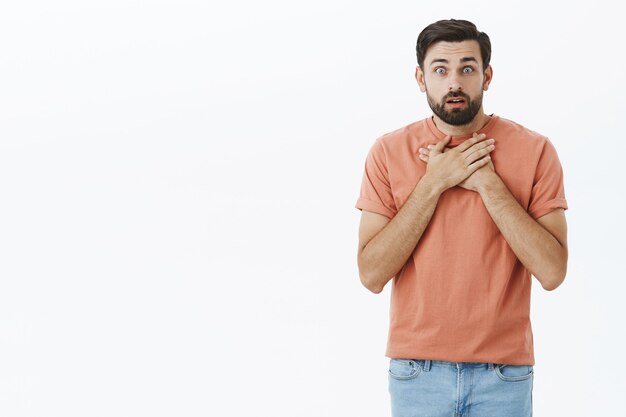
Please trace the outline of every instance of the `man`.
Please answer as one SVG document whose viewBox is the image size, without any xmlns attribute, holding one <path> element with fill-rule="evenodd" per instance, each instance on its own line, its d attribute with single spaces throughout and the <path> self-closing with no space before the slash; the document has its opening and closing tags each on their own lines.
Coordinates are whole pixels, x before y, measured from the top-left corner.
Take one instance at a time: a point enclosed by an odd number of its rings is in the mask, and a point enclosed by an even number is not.
<svg viewBox="0 0 626 417">
<path fill-rule="evenodd" d="M 362 211 L 359 233 L 358 266 L 362 284 L 376 294 L 393 278 L 389 332 L 386 356 L 390 358 L 389 387 L 393 416 L 430 416 L 523 417 L 532 415 L 533 341 L 530 319 L 531 273 L 547 291 L 557 288 L 565 279 L 568 254 L 564 211 L 567 207 L 561 166 L 555 148 L 547 138 L 505 118 L 483 113 L 482 98 L 492 79 L 490 38 L 469 21 L 450 19 L 428 25 L 418 36 L 416 80 L 434 115 L 377 138 L 367 157 L 360 196 L 355 206 Z"/>
</svg>

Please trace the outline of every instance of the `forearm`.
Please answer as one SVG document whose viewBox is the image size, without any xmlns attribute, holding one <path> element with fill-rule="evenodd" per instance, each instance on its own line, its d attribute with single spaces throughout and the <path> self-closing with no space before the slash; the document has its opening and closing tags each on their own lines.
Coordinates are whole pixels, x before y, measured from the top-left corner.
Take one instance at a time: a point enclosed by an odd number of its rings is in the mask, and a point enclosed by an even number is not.
<svg viewBox="0 0 626 417">
<path fill-rule="evenodd" d="M 375 237 L 370 240 L 363 250 L 359 259 L 359 265 L 363 283 L 367 288 L 376 293 L 380 293 L 388 281 L 399 272 L 411 255 L 434 213 L 439 197 L 443 191 L 426 177 L 422 177 L 405 203 L 398 212 Z"/>
<path fill-rule="evenodd" d="M 490 215 L 505 239 L 519 260 L 540 282 L 545 289 L 550 290 L 556 288 L 564 280 L 567 260 L 567 251 L 555 237 L 529 215 L 518 202 L 498 175 L 495 174 L 478 190 Z"/>
</svg>

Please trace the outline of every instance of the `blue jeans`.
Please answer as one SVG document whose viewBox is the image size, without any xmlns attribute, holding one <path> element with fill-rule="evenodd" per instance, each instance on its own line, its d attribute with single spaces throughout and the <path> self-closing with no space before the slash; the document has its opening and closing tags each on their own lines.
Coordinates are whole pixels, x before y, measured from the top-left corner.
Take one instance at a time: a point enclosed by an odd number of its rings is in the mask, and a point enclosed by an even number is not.
<svg viewBox="0 0 626 417">
<path fill-rule="evenodd" d="M 454 362 L 392 358 L 389 367 L 389 389 L 393 417 L 532 417 L 532 399 L 533 367 L 525 365 L 503 365 L 473 362 Z"/>
</svg>

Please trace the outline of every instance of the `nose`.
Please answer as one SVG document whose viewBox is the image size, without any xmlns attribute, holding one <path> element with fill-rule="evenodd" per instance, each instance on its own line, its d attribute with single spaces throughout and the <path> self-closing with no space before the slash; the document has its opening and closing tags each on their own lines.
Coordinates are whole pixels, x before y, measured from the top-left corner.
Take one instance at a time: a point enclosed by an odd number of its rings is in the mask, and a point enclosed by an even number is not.
<svg viewBox="0 0 626 417">
<path fill-rule="evenodd" d="M 458 75 L 452 75 L 449 79 L 449 91 L 462 91 L 462 86 L 460 82 L 459 77 Z"/>
</svg>

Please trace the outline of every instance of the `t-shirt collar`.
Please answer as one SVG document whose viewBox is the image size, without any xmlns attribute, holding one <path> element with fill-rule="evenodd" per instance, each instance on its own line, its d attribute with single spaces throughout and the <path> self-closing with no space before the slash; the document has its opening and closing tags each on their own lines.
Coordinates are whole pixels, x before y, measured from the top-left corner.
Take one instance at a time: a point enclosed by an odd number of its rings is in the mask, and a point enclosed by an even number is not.
<svg viewBox="0 0 626 417">
<path fill-rule="evenodd" d="M 435 136 L 439 140 L 444 139 L 446 135 L 437 128 L 433 120 L 433 116 L 426 118 L 426 123 L 430 130 Z M 477 134 L 483 133 L 489 136 L 489 133 L 499 118 L 497 115 L 491 113 L 489 122 L 479 130 L 478 130 Z M 447 146 L 456 146 L 460 144 L 474 135 L 470 134 L 465 134 L 467 135 L 456 136 L 452 136 L 450 141 Z"/>
</svg>

